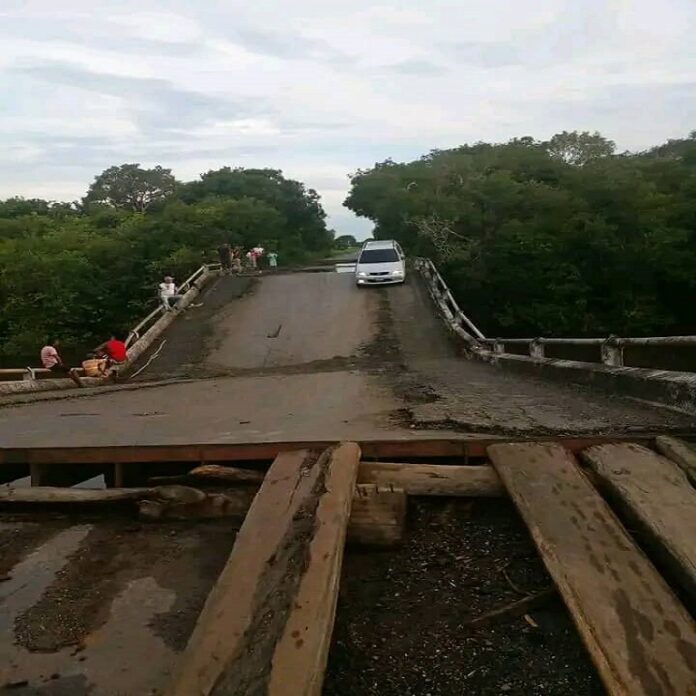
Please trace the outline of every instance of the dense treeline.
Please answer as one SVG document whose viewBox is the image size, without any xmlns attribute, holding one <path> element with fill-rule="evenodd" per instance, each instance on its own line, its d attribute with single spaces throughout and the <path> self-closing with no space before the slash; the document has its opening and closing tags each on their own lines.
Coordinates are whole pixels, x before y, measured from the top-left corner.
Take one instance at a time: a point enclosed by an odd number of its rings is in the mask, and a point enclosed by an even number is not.
<svg viewBox="0 0 696 696">
<path fill-rule="evenodd" d="M 178 183 L 169 170 L 159 167 L 148 170 L 131 164 L 110 168 L 98 176 L 81 202 L 71 204 L 13 198 L 0 203 L 0 364 L 15 366 L 29 360 L 35 365 L 38 350 L 47 336 L 59 337 L 76 355 L 108 337 L 112 331 L 125 331 L 154 305 L 157 284 L 166 273 L 181 281 L 204 262 L 217 260 L 215 248 L 224 241 L 247 248 L 259 244 L 278 253 L 282 263 L 293 263 L 331 248 L 333 233 L 326 228 L 325 215 L 316 192 L 282 176 L 280 171 L 225 168 L 203 174 L 198 181 Z"/>
<path fill-rule="evenodd" d="M 346 206 L 376 223 L 375 237 L 397 239 L 412 253 L 434 256 L 462 306 L 488 335 L 638 335 L 696 333 L 696 133 L 638 154 L 614 154 L 614 144 L 598 134 L 563 132 L 545 143 L 522 137 L 503 144 L 479 144 L 433 152 L 413 162 L 401 164 L 388 160 L 354 175 Z"/>
</svg>

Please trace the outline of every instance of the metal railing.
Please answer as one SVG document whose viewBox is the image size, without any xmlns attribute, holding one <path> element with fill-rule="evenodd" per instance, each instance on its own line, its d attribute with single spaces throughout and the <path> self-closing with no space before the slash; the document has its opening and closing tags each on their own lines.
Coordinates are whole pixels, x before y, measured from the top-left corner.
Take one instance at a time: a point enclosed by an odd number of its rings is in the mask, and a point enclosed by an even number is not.
<svg viewBox="0 0 696 696">
<path fill-rule="evenodd" d="M 491 347 L 494 353 L 505 353 L 505 345 L 527 345 L 529 357 L 540 358 L 546 357 L 545 346 L 596 346 L 600 348 L 601 363 L 610 366 L 619 367 L 624 366 L 624 348 L 633 346 L 696 347 L 696 336 L 633 337 L 610 336 L 605 338 L 489 338 L 481 339 L 480 342 Z"/>
<path fill-rule="evenodd" d="M 160 300 L 158 306 L 130 331 L 126 340 L 126 346 L 130 348 L 165 312 L 164 306 Z M 184 294 L 193 287 L 198 279 L 208 270 L 216 270 L 220 268 L 220 263 L 213 264 L 204 264 L 199 268 L 180 285 L 178 287 L 179 294 Z"/>
<path fill-rule="evenodd" d="M 430 289 L 443 312 L 454 329 L 459 328 L 476 339 L 485 339 L 484 335 L 463 312 L 452 295 L 448 287 L 431 260 L 426 258 L 416 258 L 415 266 L 425 277 L 429 282 Z"/>
<path fill-rule="evenodd" d="M 51 371 L 45 368 L 28 367 L 24 368 L 12 368 L 0 369 L 0 377 L 4 382 L 19 381 L 33 381 L 37 379 L 37 375 L 51 374 Z M 132 329 L 130 331 L 126 340 L 126 344 L 128 348 L 132 347 L 140 338 L 164 313 L 164 307 L 160 300 L 158 306 Z M 220 263 L 205 264 L 200 267 L 177 287 L 180 294 L 184 294 L 193 287 L 195 287 L 196 282 L 205 272 L 220 269 Z M 82 368 L 78 368 L 78 373 L 83 374 Z"/>
<path fill-rule="evenodd" d="M 447 285 L 430 259 L 420 258 L 415 261 L 416 268 L 425 276 L 430 291 L 448 323 L 456 332 L 458 327 L 466 327 L 466 338 L 483 350 L 498 354 L 506 354 L 506 345 L 526 346 L 529 357 L 540 359 L 547 358 L 546 346 L 571 347 L 599 347 L 599 362 L 607 366 L 618 367 L 624 366 L 624 349 L 632 347 L 665 347 L 669 348 L 696 347 L 696 336 L 622 337 L 612 335 L 607 337 L 587 338 L 546 338 L 542 337 L 530 338 L 486 338 L 462 311 L 452 295 Z"/>
</svg>

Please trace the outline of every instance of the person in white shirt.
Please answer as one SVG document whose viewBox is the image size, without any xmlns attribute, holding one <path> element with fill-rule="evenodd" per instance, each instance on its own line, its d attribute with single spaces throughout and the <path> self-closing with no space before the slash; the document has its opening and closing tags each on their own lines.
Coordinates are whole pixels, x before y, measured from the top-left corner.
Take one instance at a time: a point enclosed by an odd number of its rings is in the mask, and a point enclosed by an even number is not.
<svg viewBox="0 0 696 696">
<path fill-rule="evenodd" d="M 84 386 L 77 373 L 77 369 L 66 366 L 62 359 L 58 350 L 59 342 L 57 339 L 48 339 L 40 352 L 40 357 L 43 367 L 54 373 L 65 375 L 71 379 L 80 387 Z"/>
<path fill-rule="evenodd" d="M 159 292 L 165 311 L 169 311 L 173 310 L 178 302 L 182 299 L 183 295 L 179 294 L 178 290 L 171 276 L 164 276 L 164 282 L 159 284 Z"/>
</svg>

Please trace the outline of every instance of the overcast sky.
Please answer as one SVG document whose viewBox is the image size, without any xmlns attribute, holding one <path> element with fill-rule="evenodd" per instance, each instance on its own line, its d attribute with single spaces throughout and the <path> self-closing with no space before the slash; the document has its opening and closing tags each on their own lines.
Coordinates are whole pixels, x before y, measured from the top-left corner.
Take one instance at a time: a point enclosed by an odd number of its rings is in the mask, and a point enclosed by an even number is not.
<svg viewBox="0 0 696 696">
<path fill-rule="evenodd" d="M 397 1 L 257 0 L 136 0 L 1 0 L 0 11 L 0 197 L 19 195 L 71 201 L 82 196 L 93 177 L 109 165 L 130 162 L 171 167 L 179 179 L 191 179 L 204 171 L 226 165 L 275 167 L 317 189 L 337 232 L 364 235 L 370 227 L 343 209 L 349 173 L 389 157 L 398 160 L 411 159 L 430 150 L 481 140 L 498 141 L 527 134 L 542 139 L 562 130 L 597 130 L 616 141 L 620 149 L 641 149 L 696 129 L 696 0 L 409 0 Z"/>
</svg>

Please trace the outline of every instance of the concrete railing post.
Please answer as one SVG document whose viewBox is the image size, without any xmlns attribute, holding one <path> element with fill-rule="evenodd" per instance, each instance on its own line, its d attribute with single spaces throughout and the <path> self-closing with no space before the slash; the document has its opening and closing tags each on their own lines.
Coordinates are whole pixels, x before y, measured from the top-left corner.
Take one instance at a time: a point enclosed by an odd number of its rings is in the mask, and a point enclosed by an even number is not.
<svg viewBox="0 0 696 696">
<path fill-rule="evenodd" d="M 505 351 L 505 345 L 503 342 L 496 340 L 493 344 L 493 352 L 496 354 L 503 354 Z"/>
<path fill-rule="evenodd" d="M 614 336 L 610 336 L 601 346 L 601 358 L 603 364 L 614 367 L 622 367 L 624 364 L 624 359 L 623 348 L 618 337 Z"/>
<path fill-rule="evenodd" d="M 529 353 L 530 357 L 537 359 L 543 359 L 545 356 L 545 348 L 542 339 L 537 338 L 529 343 Z"/>
</svg>

